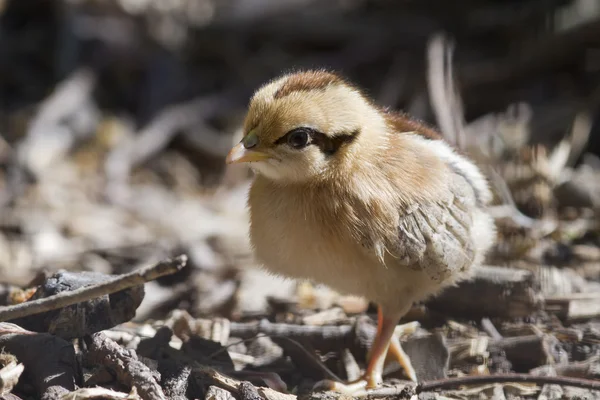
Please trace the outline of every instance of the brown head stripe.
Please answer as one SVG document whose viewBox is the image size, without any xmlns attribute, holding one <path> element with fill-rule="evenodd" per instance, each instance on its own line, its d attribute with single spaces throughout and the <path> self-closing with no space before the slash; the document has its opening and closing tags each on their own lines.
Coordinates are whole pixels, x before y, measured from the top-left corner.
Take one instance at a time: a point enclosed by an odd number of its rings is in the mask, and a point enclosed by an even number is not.
<svg viewBox="0 0 600 400">
<path fill-rule="evenodd" d="M 350 143 L 356 139 L 360 132 L 359 128 L 349 133 L 343 133 L 337 134 L 331 137 L 321 132 L 308 128 L 297 128 L 288 132 L 280 138 L 276 140 L 275 144 L 282 144 L 287 142 L 288 138 L 291 134 L 299 129 L 303 129 L 308 133 L 309 139 L 309 145 L 314 145 L 318 147 L 320 151 L 327 155 L 333 155 L 344 145 Z"/>
<path fill-rule="evenodd" d="M 294 92 L 301 91 L 309 91 L 322 89 L 333 84 L 339 84 L 344 82 L 341 78 L 334 74 L 322 71 L 307 71 L 291 75 L 275 93 L 273 98 L 280 99 Z"/>
</svg>

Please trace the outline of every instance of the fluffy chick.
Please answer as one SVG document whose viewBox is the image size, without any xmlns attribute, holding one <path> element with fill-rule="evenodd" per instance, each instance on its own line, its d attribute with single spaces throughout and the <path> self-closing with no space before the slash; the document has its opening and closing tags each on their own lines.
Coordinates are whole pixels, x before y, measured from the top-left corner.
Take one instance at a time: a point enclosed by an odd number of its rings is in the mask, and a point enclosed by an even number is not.
<svg viewBox="0 0 600 400">
<path fill-rule="evenodd" d="M 323 71 L 303 71 L 282 76 L 262 86 L 251 99 L 244 125 L 244 139 L 232 149 L 227 158 L 228 163 L 249 162 L 256 175 L 249 194 L 250 237 L 257 259 L 271 272 L 288 277 L 310 280 L 328 285 L 339 292 L 363 296 L 378 304 L 379 314 L 377 335 L 371 349 L 370 359 L 364 377 L 350 386 L 332 382 L 332 389 L 350 393 L 381 384 L 384 361 L 388 351 L 397 358 L 411 379 L 416 380 L 415 373 L 394 332 L 396 325 L 412 304 L 467 276 L 471 268 L 480 263 L 495 239 L 495 226 L 485 210 L 492 196 L 485 178 L 473 163 L 453 150 L 436 132 L 405 115 L 391 112 L 379 107 L 358 89 L 336 74 Z"/>
</svg>

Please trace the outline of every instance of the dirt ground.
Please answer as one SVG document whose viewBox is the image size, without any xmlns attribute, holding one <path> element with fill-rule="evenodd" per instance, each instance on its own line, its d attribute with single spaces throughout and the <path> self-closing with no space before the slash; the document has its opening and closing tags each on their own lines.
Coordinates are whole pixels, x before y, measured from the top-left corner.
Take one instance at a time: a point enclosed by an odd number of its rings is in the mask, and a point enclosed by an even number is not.
<svg viewBox="0 0 600 400">
<path fill-rule="evenodd" d="M 402 344 L 417 370 L 418 384 L 410 383 L 396 362 L 386 366 L 385 385 L 368 393 L 368 398 L 429 399 L 600 399 L 600 5 L 594 0 L 473 1 L 309 0 L 0 0 L 0 399 L 231 399 L 250 400 L 337 399 L 344 395 L 312 390 L 314 383 L 327 378 L 349 380 L 359 377 L 376 330 L 376 305 L 314 284 L 274 278 L 257 267 L 249 244 L 246 194 L 253 175 L 246 167 L 225 165 L 225 155 L 241 137 L 241 124 L 250 95 L 261 84 L 288 70 L 315 67 L 337 70 L 362 87 L 381 105 L 407 112 L 439 129 L 448 140 L 478 161 L 489 178 L 496 196 L 492 210 L 499 231 L 497 243 L 473 278 L 413 307 L 401 322 Z"/>
</svg>

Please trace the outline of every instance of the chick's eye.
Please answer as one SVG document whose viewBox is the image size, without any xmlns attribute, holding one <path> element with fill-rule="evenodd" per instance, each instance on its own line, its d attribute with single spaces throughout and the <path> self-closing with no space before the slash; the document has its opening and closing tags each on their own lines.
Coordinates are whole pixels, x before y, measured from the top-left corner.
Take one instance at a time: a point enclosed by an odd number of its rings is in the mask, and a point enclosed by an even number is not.
<svg viewBox="0 0 600 400">
<path fill-rule="evenodd" d="M 292 148 L 296 149 L 300 149 L 308 145 L 309 140 L 309 136 L 307 131 L 303 129 L 298 129 L 289 133 L 288 136 L 287 142 Z"/>
</svg>

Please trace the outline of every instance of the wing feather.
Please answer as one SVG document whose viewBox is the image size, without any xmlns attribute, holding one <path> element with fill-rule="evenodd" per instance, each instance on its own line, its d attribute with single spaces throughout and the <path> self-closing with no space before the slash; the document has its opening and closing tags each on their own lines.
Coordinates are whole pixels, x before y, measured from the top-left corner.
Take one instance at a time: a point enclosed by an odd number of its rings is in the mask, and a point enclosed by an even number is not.
<svg viewBox="0 0 600 400">
<path fill-rule="evenodd" d="M 470 211 L 474 209 L 476 201 L 473 190 L 467 181 L 460 175 L 452 174 L 452 181 L 449 186 L 451 189 L 446 197 L 426 203 L 421 203 L 401 213 L 399 217 L 397 238 L 388 249 L 392 255 L 402 266 L 425 272 L 431 280 L 440 281 L 445 279 L 459 271 L 466 271 L 471 265 L 475 257 L 475 248 L 471 234 L 471 228 L 473 217 Z"/>
</svg>

